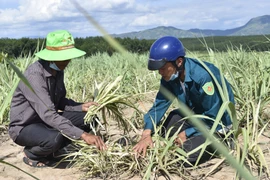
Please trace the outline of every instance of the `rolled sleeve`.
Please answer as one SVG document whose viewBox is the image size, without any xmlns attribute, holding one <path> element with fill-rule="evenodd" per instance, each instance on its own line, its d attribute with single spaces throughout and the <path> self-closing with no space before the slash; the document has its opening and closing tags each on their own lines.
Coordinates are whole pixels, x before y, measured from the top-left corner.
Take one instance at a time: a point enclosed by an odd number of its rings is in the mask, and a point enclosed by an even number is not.
<svg viewBox="0 0 270 180">
<path fill-rule="evenodd" d="M 160 122 L 165 113 L 168 109 L 172 102 L 165 98 L 165 96 L 159 91 L 157 94 L 155 101 L 153 105 L 150 110 L 149 110 L 147 114 L 145 114 L 144 119 L 145 124 L 144 129 L 151 129 L 153 133 L 154 129 L 154 125 L 158 125 Z"/>
<path fill-rule="evenodd" d="M 194 127 L 190 127 L 192 128 L 189 128 L 185 130 L 186 136 L 187 137 L 189 138 L 190 137 L 193 135 L 198 133 L 198 132 Z"/>
</svg>

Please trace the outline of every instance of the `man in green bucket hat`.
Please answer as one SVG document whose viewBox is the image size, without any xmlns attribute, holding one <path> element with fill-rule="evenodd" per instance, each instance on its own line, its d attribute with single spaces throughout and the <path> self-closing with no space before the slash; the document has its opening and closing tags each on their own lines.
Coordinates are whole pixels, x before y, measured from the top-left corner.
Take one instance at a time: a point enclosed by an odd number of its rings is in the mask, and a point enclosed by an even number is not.
<svg viewBox="0 0 270 180">
<path fill-rule="evenodd" d="M 82 139 L 89 145 L 94 145 L 101 150 L 105 149 L 106 147 L 101 137 L 88 133 L 91 130 L 89 125 L 84 124 L 84 117 L 90 106 L 95 105 L 99 105 L 94 102 L 79 103 L 67 98 L 66 97 L 66 90 L 64 82 L 64 69 L 69 63 L 71 59 L 83 56 L 86 53 L 74 47 L 74 40 L 71 34 L 65 30 L 58 30 L 48 34 L 46 40 L 46 48 L 35 54 L 40 59 L 28 67 L 24 74 L 34 91 L 33 92 L 21 81 L 16 89 L 11 102 L 10 118 L 9 133 L 14 142 L 19 145 L 24 147 L 24 156 L 23 161 L 27 164 L 34 167 L 46 167 L 56 160 L 54 155 L 62 148 L 66 146 L 71 142 L 67 137 L 74 139 Z"/>
</svg>

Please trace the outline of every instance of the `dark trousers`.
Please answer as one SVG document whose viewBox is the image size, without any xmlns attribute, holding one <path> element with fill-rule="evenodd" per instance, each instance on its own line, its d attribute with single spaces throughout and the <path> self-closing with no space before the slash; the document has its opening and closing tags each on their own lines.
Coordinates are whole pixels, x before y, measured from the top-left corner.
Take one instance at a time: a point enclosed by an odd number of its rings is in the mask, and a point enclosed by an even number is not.
<svg viewBox="0 0 270 180">
<path fill-rule="evenodd" d="M 19 145 L 24 146 L 25 146 L 24 151 L 27 157 L 34 160 L 38 160 L 42 158 L 46 158 L 52 156 L 53 153 L 67 145 L 71 142 L 68 138 L 64 137 L 59 131 L 49 126 L 44 123 L 34 123 L 36 124 L 31 124 L 23 128 L 20 133 L 15 142 Z M 87 127 L 84 123 L 84 117 L 86 113 L 84 112 L 65 112 L 61 115 L 68 119 L 76 126 L 88 132 L 90 131 L 89 124 Z"/>
<path fill-rule="evenodd" d="M 178 110 L 175 110 L 170 112 L 170 113 L 163 124 L 162 125 L 161 135 L 164 137 L 169 133 L 169 137 L 173 136 L 178 130 L 179 130 L 178 134 L 188 128 L 193 127 L 188 121 L 189 120 L 182 120 L 183 116 L 181 115 L 180 114 Z M 189 152 L 193 150 L 203 144 L 206 140 L 206 138 L 202 135 L 195 135 L 197 136 L 192 136 L 188 138 L 187 139 L 182 145 L 182 149 L 187 152 Z M 215 150 L 210 146 L 211 145 L 207 146 L 205 151 L 201 157 L 199 164 L 204 162 L 212 158 L 212 154 L 214 154 Z M 201 152 L 201 150 L 199 150 L 194 153 L 190 155 L 189 156 L 187 160 L 192 164 L 194 165 L 196 162 Z M 184 163 L 184 166 L 191 166 L 187 163 Z"/>
</svg>

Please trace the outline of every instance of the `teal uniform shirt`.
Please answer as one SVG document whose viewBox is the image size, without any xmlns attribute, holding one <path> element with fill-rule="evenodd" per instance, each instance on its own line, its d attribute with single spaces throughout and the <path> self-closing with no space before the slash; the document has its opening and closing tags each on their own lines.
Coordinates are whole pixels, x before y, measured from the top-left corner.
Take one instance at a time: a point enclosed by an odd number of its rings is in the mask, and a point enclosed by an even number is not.
<svg viewBox="0 0 270 180">
<path fill-rule="evenodd" d="M 217 88 L 214 81 L 211 76 L 198 60 L 190 58 L 185 57 L 185 81 L 184 79 L 185 93 L 182 87 L 178 78 L 172 81 L 168 81 L 168 82 L 161 78 L 161 86 L 165 87 L 169 91 L 182 102 L 188 106 L 194 113 L 207 116 L 213 119 L 215 119 L 222 104 L 223 103 Z M 156 98 L 152 107 L 144 116 L 145 125 L 144 129 L 149 129 L 154 130 L 153 122 L 157 125 L 159 124 L 166 111 L 167 111 L 172 102 L 168 99 L 159 91 L 156 96 Z M 218 81 L 221 86 L 220 70 L 212 64 L 207 62 L 204 62 L 214 75 Z M 230 117 L 227 110 L 222 117 L 221 121 L 225 127 L 232 124 Z M 195 127 L 191 127 L 185 130 L 187 137 L 200 134 Z M 230 101 L 235 104 L 233 92 L 229 83 L 225 79 L 229 96 Z M 213 124 L 213 120 L 205 119 L 201 119 L 210 129 Z M 216 130 L 223 128 L 219 124 Z"/>
</svg>

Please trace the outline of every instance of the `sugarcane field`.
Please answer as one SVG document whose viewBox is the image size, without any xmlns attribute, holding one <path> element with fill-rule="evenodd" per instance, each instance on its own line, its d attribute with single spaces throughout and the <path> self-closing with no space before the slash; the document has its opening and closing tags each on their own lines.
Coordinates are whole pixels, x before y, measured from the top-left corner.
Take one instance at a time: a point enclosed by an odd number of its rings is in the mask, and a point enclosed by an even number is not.
<svg viewBox="0 0 270 180">
<path fill-rule="evenodd" d="M 182 166 L 181 162 L 185 160 L 189 154 L 182 151 L 180 147 L 173 144 L 175 136 L 162 138 L 159 134 L 160 130 L 157 126 L 153 136 L 154 146 L 147 149 L 145 157 L 138 156 L 134 153 L 133 148 L 139 140 L 144 128 L 143 116 L 152 106 L 159 88 L 160 78 L 158 71 L 148 71 L 147 66 L 148 53 L 140 54 L 120 51 L 111 55 L 104 53 L 97 53 L 91 56 L 73 59 L 65 70 L 65 75 L 64 79 L 67 92 L 66 96 L 78 102 L 94 101 L 100 105 L 89 108 L 84 119 L 89 125 L 94 120 L 98 124 L 92 128 L 92 133 L 101 136 L 107 147 L 106 151 L 100 151 L 93 145 L 88 145 L 82 140 L 72 140 L 68 153 L 55 167 L 33 168 L 25 165 L 23 161 L 23 147 L 15 144 L 8 134 L 9 114 L 11 98 L 19 81 L 23 79 L 23 73 L 29 65 L 38 60 L 35 56 L 30 54 L 24 57 L 20 57 L 10 60 L 6 54 L 2 53 L 0 63 L 1 83 L 0 136 L 0 178 L 9 180 L 18 179 L 91 179 L 95 180 L 104 179 L 185 179 L 230 180 L 237 179 L 269 179 L 270 151 L 269 147 L 270 139 L 270 128 L 269 124 L 270 110 L 269 104 L 270 82 L 270 51 L 258 52 L 235 47 L 230 47 L 226 52 L 219 52 L 208 48 L 203 52 L 186 51 L 186 56 L 191 57 L 215 64 L 230 84 L 233 90 L 235 98 L 235 106 L 225 101 L 220 110 L 220 114 L 229 108 L 232 116 L 232 132 L 234 136 L 231 149 L 217 149 L 218 153 L 210 160 L 204 163 L 187 167 Z M 183 105 L 175 99 L 168 110 L 183 109 Z M 217 146 L 221 146 L 221 142 L 211 139 L 211 131 L 207 131 L 210 141 Z M 227 94 L 224 88 L 224 84 L 220 84 L 220 91 L 226 99 Z M 205 144 L 199 147 L 205 150 Z"/>
</svg>

